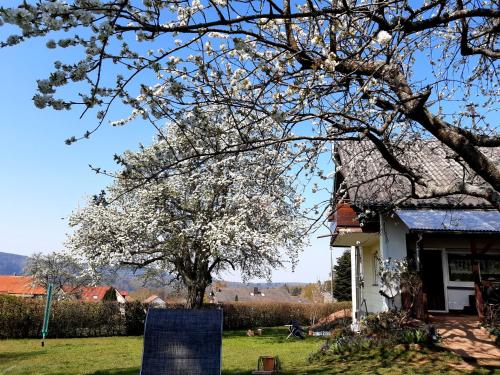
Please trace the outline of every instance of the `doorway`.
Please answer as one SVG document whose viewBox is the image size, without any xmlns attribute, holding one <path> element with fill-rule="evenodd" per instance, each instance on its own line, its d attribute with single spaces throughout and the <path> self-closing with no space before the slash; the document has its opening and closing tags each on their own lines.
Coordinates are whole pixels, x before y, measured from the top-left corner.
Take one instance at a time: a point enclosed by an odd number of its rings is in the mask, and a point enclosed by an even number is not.
<svg viewBox="0 0 500 375">
<path fill-rule="evenodd" d="M 442 251 L 424 250 L 421 256 L 421 271 L 423 286 L 423 291 L 427 296 L 427 309 L 430 311 L 446 311 L 446 304 L 444 288 Z"/>
</svg>

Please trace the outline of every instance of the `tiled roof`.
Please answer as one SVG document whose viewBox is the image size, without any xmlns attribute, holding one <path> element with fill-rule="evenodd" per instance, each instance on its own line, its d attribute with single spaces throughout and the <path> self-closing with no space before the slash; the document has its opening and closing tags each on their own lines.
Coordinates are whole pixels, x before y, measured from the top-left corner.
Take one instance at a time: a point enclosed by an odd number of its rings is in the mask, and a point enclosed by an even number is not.
<svg viewBox="0 0 500 375">
<path fill-rule="evenodd" d="M 0 275 L 0 294 L 30 295 L 45 295 L 47 291 L 43 287 L 35 285 L 32 277 L 28 276 L 8 276 Z"/>
<path fill-rule="evenodd" d="M 151 296 L 147 298 L 142 302 L 146 304 L 153 302 L 156 299 L 161 299 L 159 300 L 163 301 L 159 296 L 155 295 L 151 295 Z"/>
<path fill-rule="evenodd" d="M 82 301 L 91 302 L 98 302 L 102 301 L 106 293 L 111 287 L 109 286 L 94 286 L 92 287 L 81 287 L 79 291 L 80 298 Z"/>
<path fill-rule="evenodd" d="M 239 288 L 224 288 L 219 291 L 214 291 L 216 302 L 235 302 L 235 297 L 238 296 L 238 301 L 241 302 L 286 302 L 290 303 L 297 302 L 304 302 L 303 299 L 296 296 L 291 296 L 285 289 L 277 288 L 259 289 L 260 294 L 254 294 L 254 289 L 241 287 Z"/>
<path fill-rule="evenodd" d="M 345 180 L 350 201 L 356 206 L 386 206 L 409 196 L 411 189 L 409 181 L 398 172 L 391 168 L 371 142 L 367 141 L 345 141 L 336 143 L 336 153 L 340 161 L 341 166 L 337 169 Z M 464 173 L 463 167 L 447 153 L 445 146 L 436 141 L 414 141 L 400 144 L 399 148 L 394 151 L 397 158 L 405 165 L 409 166 L 424 177 L 429 185 L 440 186 L 447 186 L 454 182 L 462 180 Z M 487 208 L 492 206 L 482 198 L 460 195 L 423 200 L 407 200 L 399 206 L 466 207 L 478 207 Z M 500 148 L 484 148 L 480 150 L 500 165 Z M 466 172 L 464 178 L 472 180 L 477 184 L 483 179 Z M 422 188 L 417 185 L 417 192 L 422 193 Z"/>
</svg>

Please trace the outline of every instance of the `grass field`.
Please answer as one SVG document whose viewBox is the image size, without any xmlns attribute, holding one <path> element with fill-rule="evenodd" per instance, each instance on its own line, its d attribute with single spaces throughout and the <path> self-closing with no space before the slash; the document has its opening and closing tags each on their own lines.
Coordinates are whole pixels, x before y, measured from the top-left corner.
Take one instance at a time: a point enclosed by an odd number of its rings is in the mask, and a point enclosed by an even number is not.
<svg viewBox="0 0 500 375">
<path fill-rule="evenodd" d="M 470 368 L 466 371 L 466 364 L 450 354 L 442 352 L 417 351 L 387 352 L 374 351 L 355 356 L 331 359 L 312 365 L 307 363 L 308 354 L 320 348 L 323 340 L 315 337 L 308 337 L 305 341 L 293 340 L 286 340 L 286 331 L 282 329 L 264 329 L 264 335 L 260 337 L 247 337 L 243 331 L 233 331 L 224 333 L 223 348 L 223 375 L 248 374 L 256 367 L 258 355 L 279 355 L 283 365 L 283 374 L 451 374 L 471 373 Z M 41 349 L 39 340 L 0 340 L 0 375 L 39 374 L 61 375 L 66 374 L 122 375 L 137 374 L 139 370 L 142 347 L 142 337 L 107 337 L 103 338 L 71 339 L 46 339 L 46 346 Z M 500 370 L 476 368 L 473 372 L 480 374 L 500 374 Z"/>
</svg>

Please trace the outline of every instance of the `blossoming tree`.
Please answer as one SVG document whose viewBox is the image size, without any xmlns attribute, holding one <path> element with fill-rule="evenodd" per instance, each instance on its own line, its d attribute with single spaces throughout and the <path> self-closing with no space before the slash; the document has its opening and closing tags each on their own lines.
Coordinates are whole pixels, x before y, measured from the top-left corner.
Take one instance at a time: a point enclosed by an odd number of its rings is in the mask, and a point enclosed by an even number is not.
<svg viewBox="0 0 500 375">
<path fill-rule="evenodd" d="M 85 263 L 80 263 L 77 259 L 62 251 L 60 252 L 53 252 L 48 254 L 36 253 L 27 258 L 24 270 L 24 274 L 31 276 L 36 284 L 41 286 L 47 289 L 49 284 L 52 284 L 54 289 L 54 295 L 59 299 L 69 298 L 73 295 L 77 295 L 81 291 L 81 287 L 92 284 L 94 280 L 91 270 L 87 268 Z"/>
<path fill-rule="evenodd" d="M 284 258 L 294 261 L 303 243 L 304 233 L 301 217 L 301 199 L 295 193 L 291 178 L 287 177 L 288 162 L 287 153 L 281 145 L 253 150 L 245 153 L 219 153 L 225 147 L 243 136 L 249 139 L 266 134 L 270 120 L 244 118 L 219 106 L 183 113 L 151 147 L 144 147 L 138 152 L 128 152 L 116 159 L 124 168 L 114 175 L 115 181 L 106 192 L 93 198 L 86 207 L 72 215 L 70 222 L 76 229 L 68 244 L 73 253 L 81 255 L 96 268 L 108 265 L 122 265 L 140 268 L 147 267 L 163 272 L 167 272 L 179 279 L 187 289 L 187 308 L 201 307 L 206 287 L 212 282 L 212 276 L 228 269 L 240 269 L 244 277 L 269 277 L 272 269 L 281 266 Z M 211 156 L 201 161 L 202 155 Z"/>
<path fill-rule="evenodd" d="M 339 139 L 370 140 L 394 170 L 420 189 L 412 189 L 411 198 L 464 194 L 485 198 L 500 208 L 500 171 L 496 157 L 500 141 L 495 115 L 498 110 L 498 38 L 500 11 L 493 1 L 470 0 L 411 2 L 407 1 L 287 0 L 148 0 L 138 1 L 116 0 L 39 0 L 32 4 L 24 2 L 16 8 L 0 8 L 3 22 L 19 26 L 22 33 L 5 38 L 3 46 L 15 45 L 29 38 L 52 35 L 47 48 L 79 47 L 83 53 L 78 61 L 69 62 L 55 61 L 55 70 L 48 79 L 40 79 L 34 101 L 37 106 L 61 109 L 82 105 L 85 111 L 95 110 L 99 125 L 103 123 L 112 104 L 119 101 L 131 107 L 131 117 L 112 122 L 120 126 L 140 115 L 154 123 L 173 116 L 182 107 L 224 102 L 239 110 L 260 111 L 283 125 L 287 130 L 268 138 L 253 139 L 255 147 L 278 142 L 296 143 L 296 152 L 307 156 L 312 166 L 326 143 Z M 400 150 L 415 138 L 437 140 L 443 144 L 448 155 L 463 165 L 465 177 L 445 186 L 435 186 L 425 171 L 418 170 L 399 158 Z M 57 96 L 57 89 L 72 82 L 86 82 L 88 90 L 73 98 Z M 94 128 L 80 137 L 69 137 L 68 143 L 92 135 Z"/>
</svg>

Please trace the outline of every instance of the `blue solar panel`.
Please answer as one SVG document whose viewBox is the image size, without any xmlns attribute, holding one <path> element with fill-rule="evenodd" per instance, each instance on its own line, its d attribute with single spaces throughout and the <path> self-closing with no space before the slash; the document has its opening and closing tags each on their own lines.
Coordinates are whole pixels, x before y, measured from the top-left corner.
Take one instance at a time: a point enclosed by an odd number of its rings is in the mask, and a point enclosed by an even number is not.
<svg viewBox="0 0 500 375">
<path fill-rule="evenodd" d="M 161 309 L 151 308 L 148 312 L 145 325 L 144 346 L 141 371 L 141 375 L 220 375 L 221 371 L 222 323 L 222 309 L 205 310 Z"/>
<path fill-rule="evenodd" d="M 454 209 L 446 210 L 430 210 L 422 209 L 420 210 L 396 210 L 396 213 L 410 230 L 448 231 L 479 232 L 500 232 L 500 212 L 496 210 L 458 210 Z"/>
</svg>

